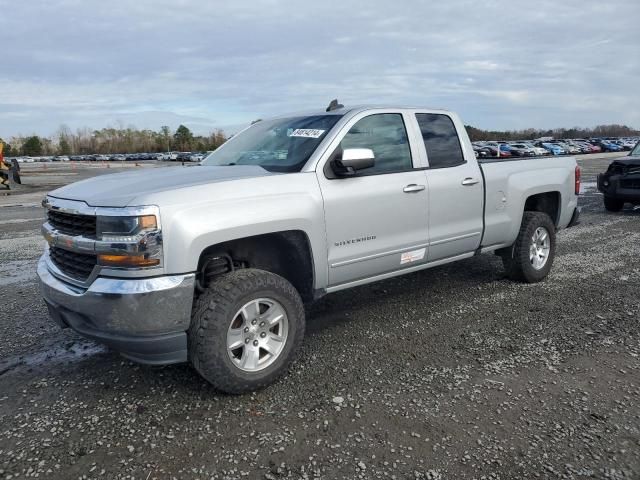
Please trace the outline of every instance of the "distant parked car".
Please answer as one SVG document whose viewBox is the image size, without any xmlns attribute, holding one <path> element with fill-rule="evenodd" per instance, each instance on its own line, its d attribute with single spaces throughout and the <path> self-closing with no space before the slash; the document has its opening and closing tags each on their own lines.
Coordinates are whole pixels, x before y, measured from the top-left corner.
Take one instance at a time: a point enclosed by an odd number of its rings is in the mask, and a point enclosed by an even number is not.
<svg viewBox="0 0 640 480">
<path fill-rule="evenodd" d="M 516 156 L 525 157 L 529 157 L 537 155 L 533 148 L 526 145 L 522 143 L 510 143 L 509 146 L 511 150 L 511 154 Z"/>
<path fill-rule="evenodd" d="M 545 156 L 549 154 L 548 150 L 542 147 L 534 145 L 533 143 L 528 142 L 524 143 L 524 144 L 533 149 L 536 155 L 539 156 Z"/>
<path fill-rule="evenodd" d="M 564 153 L 574 154 L 578 154 L 582 153 L 580 148 L 566 141 L 561 141 L 563 142 L 557 142 L 557 146 L 558 145 L 566 152 Z"/>
<path fill-rule="evenodd" d="M 594 143 L 584 140 L 586 141 L 581 141 L 585 146 L 589 147 L 591 151 L 590 153 L 598 153 L 602 152 L 602 147 L 599 146 Z"/>
<path fill-rule="evenodd" d="M 477 159 L 478 158 L 483 158 L 490 157 L 491 153 L 489 149 L 475 145 L 473 145 L 474 153 Z"/>
<path fill-rule="evenodd" d="M 197 152 L 190 155 L 189 160 L 193 162 L 200 162 L 204 159 L 204 155 L 201 153 L 200 153 Z"/>
<path fill-rule="evenodd" d="M 512 156 L 511 151 L 511 147 L 505 142 L 485 142 L 483 146 L 486 147 L 490 147 L 496 150 L 500 150 L 500 156 Z M 505 154 L 510 154 L 508 155 L 503 155 Z"/>
<path fill-rule="evenodd" d="M 179 161 L 190 161 L 191 152 L 179 152 L 176 157 L 176 160 Z"/>
<path fill-rule="evenodd" d="M 569 143 L 579 149 L 581 154 L 582 153 L 586 154 L 588 153 L 592 153 L 592 146 L 586 143 L 579 141 L 572 141 Z"/>
<path fill-rule="evenodd" d="M 620 146 L 625 150 L 628 151 L 632 150 L 635 146 L 636 142 L 626 139 L 620 139 L 613 142 Z"/>
<path fill-rule="evenodd" d="M 564 149 L 559 145 L 555 143 L 545 142 L 540 142 L 538 145 L 545 149 L 553 155 L 562 155 L 566 153 Z"/>
<path fill-rule="evenodd" d="M 580 153 L 579 149 L 568 144 L 566 141 L 559 140 L 557 141 L 551 142 L 558 146 L 564 150 L 565 154 L 573 154 Z"/>
<path fill-rule="evenodd" d="M 487 151 L 488 155 L 486 156 L 492 157 L 494 158 L 499 156 L 501 158 L 508 158 L 512 157 L 512 155 L 510 151 L 499 149 L 497 145 L 487 145 L 484 147 L 482 147 L 482 150 Z"/>
<path fill-rule="evenodd" d="M 597 140 L 596 139 L 595 144 L 601 147 L 603 152 L 618 152 L 623 151 L 623 147 L 619 145 L 613 143 L 606 140 Z"/>
</svg>

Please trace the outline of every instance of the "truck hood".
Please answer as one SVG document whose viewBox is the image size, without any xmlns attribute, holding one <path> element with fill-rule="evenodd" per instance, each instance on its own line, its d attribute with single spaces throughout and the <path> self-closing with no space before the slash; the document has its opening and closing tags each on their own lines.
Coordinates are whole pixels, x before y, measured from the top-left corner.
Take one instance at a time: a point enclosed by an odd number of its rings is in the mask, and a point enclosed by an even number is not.
<svg viewBox="0 0 640 480">
<path fill-rule="evenodd" d="M 640 166 L 640 156 L 634 156 L 628 155 L 623 157 L 615 158 L 612 162 L 612 164 L 615 164 L 623 166 Z"/>
<path fill-rule="evenodd" d="M 138 170 L 127 172 L 98 176 L 77 182 L 52 191 L 49 195 L 56 198 L 82 201 L 93 207 L 122 207 L 134 205 L 134 200 L 138 197 L 154 193 L 205 184 L 209 184 L 239 179 L 271 175 L 271 173 L 259 166 L 246 165 L 238 166 L 207 166 L 199 165 L 190 167 L 166 167 Z"/>
<path fill-rule="evenodd" d="M 627 174 L 631 173 L 636 174 L 640 174 L 640 156 L 632 156 L 628 155 L 626 156 L 617 158 L 612 161 L 607 170 L 608 175 L 621 174 Z"/>
</svg>

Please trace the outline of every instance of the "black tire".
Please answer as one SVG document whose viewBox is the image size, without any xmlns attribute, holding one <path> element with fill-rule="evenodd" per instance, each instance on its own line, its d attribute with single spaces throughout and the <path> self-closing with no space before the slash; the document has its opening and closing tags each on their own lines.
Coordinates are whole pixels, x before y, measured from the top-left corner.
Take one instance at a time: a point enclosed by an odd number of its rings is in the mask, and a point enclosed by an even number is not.
<svg viewBox="0 0 640 480">
<path fill-rule="evenodd" d="M 555 256 L 556 242 L 556 237 L 555 226 L 550 217 L 546 213 L 525 211 L 518 236 L 512 247 L 505 249 L 501 254 L 504 267 L 509 278 L 513 280 L 529 283 L 534 283 L 542 281 L 548 274 L 551 268 Z M 542 268 L 538 269 L 534 268 L 529 257 L 529 252 L 532 242 L 532 238 L 534 234 L 539 227 L 544 227 L 547 231 L 549 235 L 550 245 L 550 251 L 546 262 Z"/>
<path fill-rule="evenodd" d="M 604 205 L 606 210 L 612 212 L 618 212 L 622 210 L 624 206 L 624 201 L 610 197 L 605 196 L 604 199 Z"/>
<path fill-rule="evenodd" d="M 302 343 L 305 329 L 305 315 L 302 301 L 296 289 L 285 279 L 278 275 L 266 271 L 254 269 L 241 269 L 215 278 L 197 300 L 194 306 L 188 337 L 189 360 L 195 369 L 216 388 L 227 393 L 239 394 L 259 389 L 271 384 L 286 371 Z M 283 349 L 271 365 L 257 372 L 246 372 L 237 367 L 232 361 L 227 351 L 227 332 L 236 312 L 248 302 L 259 298 L 271 298 L 280 303 L 286 313 L 288 324 L 288 334 Z"/>
<path fill-rule="evenodd" d="M 12 174 L 13 182 L 20 185 L 22 184 L 20 175 L 18 171 L 13 171 Z"/>
</svg>

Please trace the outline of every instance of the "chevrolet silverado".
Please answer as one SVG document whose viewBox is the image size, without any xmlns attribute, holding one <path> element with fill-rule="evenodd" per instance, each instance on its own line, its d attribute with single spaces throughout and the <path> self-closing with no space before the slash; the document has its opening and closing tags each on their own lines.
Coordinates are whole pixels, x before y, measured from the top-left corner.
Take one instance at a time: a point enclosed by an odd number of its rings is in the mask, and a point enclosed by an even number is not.
<svg viewBox="0 0 640 480">
<path fill-rule="evenodd" d="M 556 232 L 577 223 L 580 171 L 572 157 L 477 160 L 461 119 L 450 111 L 403 107 L 344 107 L 334 101 L 326 110 L 256 121 L 195 166 L 146 169 L 85 180 L 51 191 L 43 202 L 47 220 L 41 228 L 48 244 L 37 269 L 45 302 L 54 321 L 113 348 L 136 362 L 160 365 L 186 361 L 222 392 L 239 393 L 264 387 L 286 371 L 304 337 L 305 324 L 304 304 L 326 294 L 491 252 L 501 256 L 508 277 L 521 282 L 539 282 L 549 274 L 556 249 Z"/>
</svg>

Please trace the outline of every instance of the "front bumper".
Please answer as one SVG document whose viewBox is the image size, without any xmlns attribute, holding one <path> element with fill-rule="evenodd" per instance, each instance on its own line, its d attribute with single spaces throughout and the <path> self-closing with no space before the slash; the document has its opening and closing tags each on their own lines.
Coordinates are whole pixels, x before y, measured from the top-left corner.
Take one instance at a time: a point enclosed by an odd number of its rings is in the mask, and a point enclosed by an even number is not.
<svg viewBox="0 0 640 480">
<path fill-rule="evenodd" d="M 187 330 L 189 326 L 195 282 L 194 274 L 125 279 L 97 277 L 88 288 L 77 287 L 61 280 L 52 274 L 48 267 L 48 258 L 45 252 L 38 264 L 37 271 L 43 296 L 52 318 L 63 328 L 69 327 L 82 335 L 105 344 L 130 359 L 141 363 L 159 365 L 183 362 L 187 361 Z"/>
<path fill-rule="evenodd" d="M 626 175 L 616 175 L 599 174 L 597 178 L 597 188 L 604 196 L 632 203 L 640 203 L 640 175 L 636 174 Z"/>
</svg>

